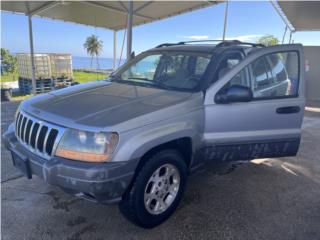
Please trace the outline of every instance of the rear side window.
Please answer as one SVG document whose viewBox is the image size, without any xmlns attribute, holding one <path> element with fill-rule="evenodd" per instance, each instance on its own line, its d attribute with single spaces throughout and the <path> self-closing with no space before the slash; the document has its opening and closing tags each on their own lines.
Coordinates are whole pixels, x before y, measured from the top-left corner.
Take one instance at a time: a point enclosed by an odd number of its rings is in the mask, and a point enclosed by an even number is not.
<svg viewBox="0 0 320 240">
<path fill-rule="evenodd" d="M 255 60 L 241 71 L 233 78 L 230 81 L 226 86 L 239 85 L 245 86 L 251 88 L 255 99 L 270 99 L 286 97 L 298 97 L 299 79 L 299 66 L 298 53 L 293 51 L 291 52 L 283 52 L 265 55 Z"/>
<path fill-rule="evenodd" d="M 260 89 L 267 88 L 273 84 L 273 80 L 271 76 L 266 62 L 266 58 L 264 57 L 262 57 L 258 59 L 251 64 L 252 72 L 253 83 L 254 85 L 254 90 L 258 90 Z"/>
<path fill-rule="evenodd" d="M 209 55 L 207 56 L 198 56 L 196 60 L 195 73 L 195 75 L 202 75 L 205 71 L 210 61 L 211 56 Z"/>
<path fill-rule="evenodd" d="M 281 55 L 275 54 L 271 54 L 268 58 L 270 65 L 272 74 L 275 79 L 276 83 L 277 82 L 285 81 L 287 79 L 288 79 L 287 73 L 284 65 L 282 59 Z"/>
<path fill-rule="evenodd" d="M 238 52 L 231 52 L 225 56 L 219 64 L 219 67 L 218 67 L 216 79 L 220 79 L 221 78 L 226 74 L 233 68 L 238 64 L 240 63 L 243 58 L 241 54 Z"/>
</svg>

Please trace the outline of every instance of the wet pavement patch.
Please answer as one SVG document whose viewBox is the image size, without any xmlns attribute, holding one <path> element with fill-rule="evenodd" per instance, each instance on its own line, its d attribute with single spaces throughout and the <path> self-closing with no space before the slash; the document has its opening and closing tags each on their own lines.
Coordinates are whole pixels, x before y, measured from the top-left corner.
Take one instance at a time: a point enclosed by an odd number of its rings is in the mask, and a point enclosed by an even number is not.
<svg viewBox="0 0 320 240">
<path fill-rule="evenodd" d="M 82 216 L 78 216 L 77 218 L 70 220 L 68 220 L 67 225 L 67 226 L 72 227 L 76 226 L 77 225 L 82 224 L 86 222 L 86 218 Z"/>
<path fill-rule="evenodd" d="M 79 201 L 82 201 L 82 199 L 76 198 L 71 199 L 67 201 L 60 198 L 54 191 L 49 191 L 51 192 L 45 193 L 50 196 L 51 196 L 54 202 L 53 207 L 55 209 L 59 209 L 67 211 L 67 212 L 70 211 L 69 207 L 73 204 Z"/>
<path fill-rule="evenodd" d="M 96 230 L 96 226 L 93 224 L 89 225 L 88 225 L 82 228 L 78 231 L 73 234 L 69 237 L 66 238 L 69 240 L 80 240 L 82 239 L 82 235 L 86 233 L 92 233 Z"/>
</svg>

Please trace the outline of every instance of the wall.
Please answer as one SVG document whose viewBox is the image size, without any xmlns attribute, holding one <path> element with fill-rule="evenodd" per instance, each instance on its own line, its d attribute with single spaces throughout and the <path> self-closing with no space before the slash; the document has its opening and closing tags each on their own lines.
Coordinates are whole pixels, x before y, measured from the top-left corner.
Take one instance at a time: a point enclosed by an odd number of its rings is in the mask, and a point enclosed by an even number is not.
<svg viewBox="0 0 320 240">
<path fill-rule="evenodd" d="M 309 69 L 310 70 L 306 69 L 307 70 L 305 74 L 306 84 L 306 97 L 308 101 L 320 101 L 320 46 L 304 46 L 304 52 L 307 65 L 309 65 Z"/>
</svg>

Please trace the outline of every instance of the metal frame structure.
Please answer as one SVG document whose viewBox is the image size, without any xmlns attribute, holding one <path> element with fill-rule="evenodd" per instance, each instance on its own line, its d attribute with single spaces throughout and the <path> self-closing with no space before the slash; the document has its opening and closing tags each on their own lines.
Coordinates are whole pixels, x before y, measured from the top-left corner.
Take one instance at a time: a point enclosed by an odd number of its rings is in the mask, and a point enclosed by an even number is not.
<svg viewBox="0 0 320 240">
<path fill-rule="evenodd" d="M 225 41 L 226 31 L 227 26 L 228 14 L 229 0 L 226 1 L 225 13 L 224 20 L 224 24 L 223 33 L 222 40 Z"/>
<path fill-rule="evenodd" d="M 34 54 L 32 23 L 32 17 L 36 15 L 42 17 L 53 19 L 59 19 L 64 21 L 106 28 L 113 30 L 113 39 L 114 43 L 113 50 L 113 69 L 116 69 L 117 65 L 116 61 L 117 51 L 117 31 L 125 28 L 127 45 L 126 43 L 127 49 L 126 56 L 129 61 L 132 53 L 133 25 L 135 26 L 178 15 L 197 9 L 215 5 L 219 3 L 226 2 L 224 18 L 224 25 L 223 29 L 222 40 L 226 39 L 229 5 L 228 0 L 223 1 L 211 0 L 213 1 L 203 0 L 203 4 L 199 4 L 193 5 L 170 12 L 169 2 L 162 5 L 156 5 L 160 2 L 150 1 L 140 2 L 134 10 L 134 0 L 130 0 L 127 2 L 117 1 L 118 5 L 112 4 L 103 4 L 106 2 L 98 1 L 68 1 L 61 0 L 57 1 L 44 2 L 43 4 L 38 4 L 32 9 L 30 9 L 31 4 L 35 4 L 37 2 L 32 2 L 22 1 L 18 3 L 14 1 L 3 1 L 1 5 L 3 11 L 8 11 L 18 13 L 22 13 L 28 16 L 29 29 L 30 51 L 32 58 L 33 58 Z M 65 5 L 68 10 L 68 4 L 79 4 L 75 6 L 81 9 L 83 3 L 87 8 L 97 7 L 93 10 L 103 9 L 99 12 L 109 11 L 107 16 L 112 13 L 113 14 L 120 15 L 121 17 L 126 16 L 126 23 L 124 24 L 119 22 L 119 17 L 115 23 L 103 24 L 103 18 L 106 15 L 100 15 L 99 24 L 91 22 L 89 18 L 82 21 L 76 18 L 68 18 L 70 14 L 65 15 L 65 17 L 59 17 L 59 15 L 52 15 L 51 12 L 60 7 Z M 276 11 L 286 25 L 282 41 L 283 44 L 288 30 L 290 31 L 289 43 L 292 39 L 292 35 L 295 31 L 295 29 L 288 19 L 276 0 L 269 0 Z M 157 13 L 159 6 L 164 8 L 165 14 L 161 13 L 156 16 L 151 15 L 147 16 L 150 8 L 152 9 L 153 13 Z M 35 92 L 35 68 L 33 59 L 32 60 L 32 65 L 33 75 L 32 84 Z M 152 7 L 155 3 L 156 8 Z M 148 10 L 144 9 L 148 6 Z"/>
<path fill-rule="evenodd" d="M 269 0 L 271 4 L 274 8 L 275 10 L 281 18 L 285 25 L 286 25 L 285 28 L 282 40 L 282 44 L 284 44 L 284 42 L 286 35 L 288 29 L 290 33 L 289 38 L 288 44 L 289 42 L 290 44 L 292 39 L 292 35 L 295 31 L 295 28 L 293 26 L 287 18 L 286 16 L 280 7 L 276 2 L 275 0 Z"/>
<path fill-rule="evenodd" d="M 128 15 L 127 20 L 127 61 L 130 60 L 131 56 L 132 48 L 132 34 L 133 16 L 133 1 L 131 0 L 129 3 Z"/>
<path fill-rule="evenodd" d="M 177 15 L 197 9 L 202 7 L 211 6 L 218 3 L 217 1 L 209 1 L 205 0 L 203 4 L 198 6 L 187 8 L 181 11 L 176 12 L 165 16 L 157 17 L 151 16 L 147 16 L 139 12 L 155 2 L 153 1 L 147 1 L 142 4 L 139 4 L 135 10 L 133 0 L 130 0 L 127 2 L 118 1 L 119 7 L 110 5 L 106 5 L 101 2 L 97 1 L 79 1 L 78 3 L 84 4 L 88 6 L 94 7 L 115 13 L 126 17 L 125 31 L 126 35 L 127 47 L 126 58 L 128 62 L 132 54 L 132 46 L 133 32 L 132 34 L 133 25 L 138 25 L 154 21 L 168 17 Z M 17 13 L 23 13 L 28 17 L 30 49 L 31 60 L 32 68 L 32 83 L 33 93 L 36 94 L 36 87 L 34 55 L 33 30 L 32 20 L 33 16 L 45 17 L 47 11 L 52 11 L 56 7 L 63 5 L 69 5 L 68 1 L 61 0 L 55 1 L 45 2 L 34 9 L 30 9 L 29 2 L 20 2 L 27 8 L 25 10 L 21 10 L 18 6 L 12 8 L 12 9 L 2 6 L 2 10 Z M 124 28 L 124 25 L 120 25 L 109 28 L 113 30 L 113 69 L 115 70 L 117 67 L 117 31 Z M 139 19 L 143 19 L 143 22 L 139 23 L 134 22 L 134 17 Z M 225 21 L 224 34 L 225 36 L 226 23 Z M 82 23 L 81 24 L 91 25 L 92 24 Z M 74 23 L 78 23 L 75 20 Z"/>
<path fill-rule="evenodd" d="M 30 48 L 31 58 L 32 76 L 32 93 L 35 94 L 36 94 L 36 85 L 35 72 L 36 68 L 35 70 L 34 54 L 33 37 L 32 19 L 32 15 L 30 15 L 28 16 L 29 32 L 29 38 Z"/>
<path fill-rule="evenodd" d="M 33 30 L 32 20 L 32 16 L 48 10 L 53 7 L 62 3 L 59 1 L 55 2 L 50 2 L 46 3 L 40 7 L 28 13 L 29 37 L 30 50 L 32 69 L 32 93 L 36 95 L 36 83 L 35 70 L 34 53 Z M 137 16 L 146 18 L 148 17 L 137 14 L 137 12 L 149 5 L 152 1 L 147 2 L 143 5 L 134 11 L 133 10 L 133 1 L 131 0 L 129 2 L 129 9 L 126 8 L 122 2 L 120 2 L 123 7 L 126 11 L 128 16 L 127 19 L 127 61 L 130 60 L 131 55 L 132 51 L 132 36 L 133 20 L 133 16 Z M 113 40 L 114 44 L 113 49 L 113 70 L 116 70 L 117 50 L 117 32 L 115 29 L 113 32 Z M 122 14 L 124 12 L 114 8 L 108 7 L 108 10 L 112 10 Z M 99 3 L 87 1 L 84 3 L 89 4 L 96 5 Z M 98 5 L 102 8 L 106 8 L 106 6 Z"/>
<path fill-rule="evenodd" d="M 33 28 L 32 19 L 33 15 L 39 14 L 39 13 L 47 10 L 61 3 L 59 2 L 50 2 L 46 3 L 40 7 L 34 10 L 29 12 L 27 16 L 28 16 L 28 22 L 29 36 L 30 52 L 31 56 L 32 74 L 32 93 L 35 94 L 36 94 L 36 87 L 35 70 L 34 53 L 33 34 Z"/>
<path fill-rule="evenodd" d="M 105 6 L 99 2 L 93 1 L 82 1 L 80 2 L 89 6 L 93 6 L 120 14 L 126 15 L 126 20 L 127 48 L 126 57 L 127 61 L 130 60 L 132 53 L 132 43 L 133 35 L 132 31 L 133 25 L 133 17 L 138 17 L 149 21 L 153 21 L 157 20 L 156 18 L 143 15 L 138 13 L 151 4 L 154 1 L 147 1 L 143 4 L 134 10 L 133 0 L 129 0 L 127 7 L 123 2 L 119 1 L 121 8 L 114 7 L 110 6 Z M 33 94 L 37 93 L 36 92 L 35 66 L 34 59 L 34 53 L 33 32 L 32 17 L 41 13 L 43 13 L 59 5 L 67 4 L 67 2 L 61 1 L 49 1 L 51 2 L 46 2 L 37 8 L 32 10 L 25 13 L 28 17 L 29 31 L 30 50 L 32 69 L 32 82 Z M 113 29 L 113 70 L 116 70 L 117 66 L 117 29 Z M 225 22 L 224 29 L 224 38 L 225 36 L 227 16 L 227 8 L 226 10 Z M 216 2 L 212 1 L 207 1 L 208 6 L 212 6 Z M 177 13 L 181 14 L 182 12 Z M 228 2 L 227 5 L 228 8 Z"/>
<path fill-rule="evenodd" d="M 116 60 L 117 56 L 116 58 L 117 52 L 117 32 L 115 29 L 113 32 L 113 70 L 116 70 Z"/>
</svg>

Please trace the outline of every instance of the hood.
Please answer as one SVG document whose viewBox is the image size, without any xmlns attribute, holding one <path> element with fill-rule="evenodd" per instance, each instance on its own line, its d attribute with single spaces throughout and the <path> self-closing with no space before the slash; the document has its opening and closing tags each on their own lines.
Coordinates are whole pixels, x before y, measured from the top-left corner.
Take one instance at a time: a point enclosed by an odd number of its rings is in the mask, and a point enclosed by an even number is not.
<svg viewBox="0 0 320 240">
<path fill-rule="evenodd" d="M 69 126 L 73 124 L 79 125 L 83 125 L 102 128 L 118 124 L 125 121 L 183 102 L 193 94 L 189 93 L 173 91 L 118 83 L 113 83 L 105 81 L 98 81 L 93 83 L 80 85 L 56 91 L 40 96 L 38 96 L 26 101 L 22 104 L 22 109 L 40 119 L 65 126 Z"/>
</svg>

